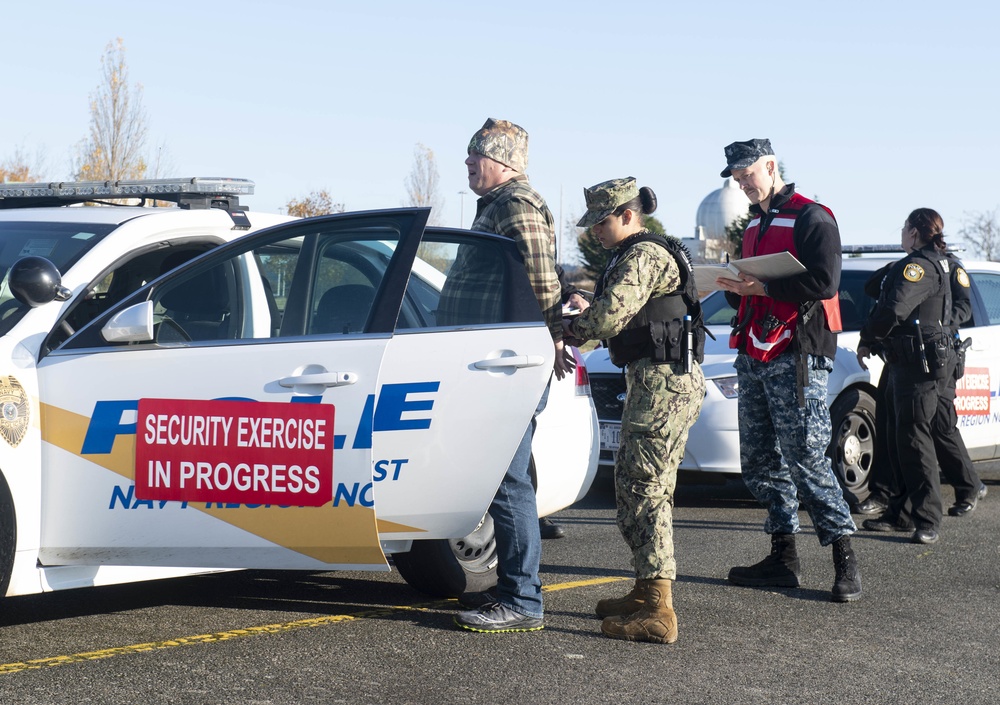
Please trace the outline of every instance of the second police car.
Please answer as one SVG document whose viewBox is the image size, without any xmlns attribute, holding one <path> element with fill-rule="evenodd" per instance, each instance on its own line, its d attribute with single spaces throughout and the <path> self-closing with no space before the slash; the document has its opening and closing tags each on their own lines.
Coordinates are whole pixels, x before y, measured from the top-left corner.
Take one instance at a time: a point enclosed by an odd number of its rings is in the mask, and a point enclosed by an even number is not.
<svg viewBox="0 0 1000 705">
<path fill-rule="evenodd" d="M 253 192 L 253 182 L 228 178 L 0 186 L 0 496 L 0 595 L 15 595 L 233 568 L 389 570 L 388 554 L 410 584 L 439 596 L 488 587 L 496 578 L 492 526 L 484 515 L 550 373 L 554 351 L 512 240 L 486 234 L 426 227 L 428 209 L 406 208 L 303 219 L 247 212 L 238 199 Z M 596 419 L 583 365 L 574 376 L 555 385 L 532 446 L 540 515 L 557 511 L 585 495 L 597 468 Z M 497 309 L 493 319 L 445 326 L 434 317 L 448 269 L 460 247 L 478 251 L 498 262 Z M 182 207 L 68 207 L 64 204 L 126 198 L 170 200 Z M 559 441 L 571 433 L 580 441 L 570 449 Z"/>
<path fill-rule="evenodd" d="M 876 386 L 883 366 L 878 358 L 868 360 L 869 371 L 861 370 L 856 358 L 859 331 L 875 302 L 864 293 L 864 283 L 877 269 L 901 255 L 884 252 L 889 247 L 846 247 L 839 290 L 843 327 L 828 388 L 828 398 L 833 428 L 829 452 L 835 472 L 852 504 L 866 498 L 874 454 Z M 962 327 L 961 337 L 971 339 L 964 378 L 958 382 L 956 405 L 961 432 L 974 462 L 1000 458 L 1000 299 L 1000 263 L 966 260 L 964 264 L 970 276 L 973 318 Z M 708 384 L 700 417 L 691 430 L 680 472 L 698 474 L 704 479 L 739 474 L 738 387 L 734 365 L 735 351 L 728 347 L 732 310 L 719 290 L 702 299 L 705 321 L 717 340 L 707 339 L 703 368 Z M 600 426 L 602 467 L 613 468 L 618 441 L 625 388 L 622 372 L 610 363 L 606 349 L 599 348 L 585 355 Z"/>
</svg>

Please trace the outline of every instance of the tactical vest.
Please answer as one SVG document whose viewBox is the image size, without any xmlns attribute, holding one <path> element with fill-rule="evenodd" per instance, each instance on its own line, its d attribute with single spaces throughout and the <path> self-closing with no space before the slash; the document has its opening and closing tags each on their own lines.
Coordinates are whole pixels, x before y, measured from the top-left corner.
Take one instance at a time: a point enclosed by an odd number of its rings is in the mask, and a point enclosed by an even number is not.
<svg viewBox="0 0 1000 705">
<path fill-rule="evenodd" d="M 738 323 L 730 337 L 730 347 L 744 351 L 753 358 L 766 362 L 771 360 L 787 349 L 803 316 L 813 315 L 813 302 L 802 304 L 791 301 L 780 301 L 770 297 L 750 296 L 741 299 L 737 316 Z M 760 231 L 761 217 L 753 219 L 744 232 L 742 256 L 746 257 L 787 251 L 798 257 L 794 236 L 794 225 L 803 208 L 815 202 L 795 192 L 787 202 L 781 205 L 762 236 Z M 832 298 L 820 301 L 827 327 L 833 333 L 842 330 L 838 292 Z M 816 204 L 823 208 L 833 217 L 832 211 L 821 204 Z"/>
<path fill-rule="evenodd" d="M 687 358 L 689 345 L 691 350 L 691 359 L 699 363 L 703 362 L 706 329 L 688 255 L 679 241 L 645 231 L 629 237 L 610 259 L 600 280 L 595 288 L 595 295 L 600 296 L 604 289 L 608 275 L 627 251 L 642 242 L 653 242 L 665 248 L 677 262 L 680 273 L 680 285 L 676 291 L 663 296 L 650 298 L 619 334 L 608 340 L 607 345 L 612 363 L 622 368 L 631 361 L 647 358 L 658 364 L 670 362 L 684 362 Z"/>
</svg>

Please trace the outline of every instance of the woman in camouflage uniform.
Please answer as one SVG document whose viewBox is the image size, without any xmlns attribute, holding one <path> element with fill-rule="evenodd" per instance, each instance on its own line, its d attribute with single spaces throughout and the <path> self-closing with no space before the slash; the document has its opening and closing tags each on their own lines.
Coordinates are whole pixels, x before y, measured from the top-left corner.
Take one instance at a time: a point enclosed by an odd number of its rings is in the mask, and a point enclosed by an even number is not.
<svg viewBox="0 0 1000 705">
<path fill-rule="evenodd" d="M 633 554 L 636 582 L 627 596 L 599 601 L 596 612 L 602 619 L 602 633 L 613 638 L 669 644 L 677 640 L 677 623 L 672 604 L 672 583 L 676 578 L 672 531 L 672 511 L 677 473 L 690 427 L 697 420 L 705 392 L 705 381 L 699 365 L 700 351 L 683 327 L 686 316 L 701 321 L 689 260 L 678 239 L 651 234 L 643 225 L 643 217 L 656 209 L 656 196 L 649 187 L 638 188 L 633 177 L 601 183 L 585 191 L 588 210 L 577 226 L 590 228 L 603 247 L 614 252 L 596 288 L 593 304 L 576 318 L 564 320 L 564 333 L 577 344 L 594 339 L 606 341 L 613 363 L 626 368 L 627 393 L 622 418 L 621 440 L 615 470 L 618 527 Z"/>
</svg>

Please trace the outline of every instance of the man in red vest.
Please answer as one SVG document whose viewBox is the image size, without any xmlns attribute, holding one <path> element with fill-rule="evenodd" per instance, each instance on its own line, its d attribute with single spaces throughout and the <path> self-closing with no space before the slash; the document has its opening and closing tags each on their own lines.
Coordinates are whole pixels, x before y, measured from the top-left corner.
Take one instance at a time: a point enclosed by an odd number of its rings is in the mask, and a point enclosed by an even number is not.
<svg viewBox="0 0 1000 705">
<path fill-rule="evenodd" d="M 860 599 L 862 583 L 849 537 L 857 530 L 826 453 L 832 435 L 827 400 L 827 385 L 836 349 L 836 333 L 840 328 L 838 292 L 841 267 L 841 242 L 838 226 L 830 210 L 796 193 L 793 184 L 784 184 L 769 139 L 755 139 L 726 146 L 727 165 L 720 176 L 733 178 L 750 199 L 752 219 L 744 232 L 742 257 L 790 251 L 807 269 L 805 273 L 764 282 L 742 273 L 740 281 L 717 280 L 731 304 L 738 309 L 729 346 L 738 350 L 736 365 L 739 388 L 739 421 L 742 475 L 748 488 L 768 512 L 764 528 L 771 537 L 771 554 L 754 565 L 732 568 L 727 579 L 736 585 L 799 587 L 799 561 L 795 545 L 800 503 L 809 513 L 822 546 L 832 545 L 835 573 L 831 599 L 839 603 Z"/>
</svg>

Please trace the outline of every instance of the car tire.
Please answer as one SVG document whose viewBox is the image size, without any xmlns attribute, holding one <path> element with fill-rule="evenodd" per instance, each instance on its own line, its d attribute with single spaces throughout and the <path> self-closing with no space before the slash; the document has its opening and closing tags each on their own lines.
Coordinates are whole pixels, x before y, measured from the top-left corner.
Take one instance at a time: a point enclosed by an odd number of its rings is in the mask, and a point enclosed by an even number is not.
<svg viewBox="0 0 1000 705">
<path fill-rule="evenodd" d="M 853 505 L 864 501 L 869 495 L 869 480 L 874 460 L 876 435 L 876 405 L 872 396 L 859 388 L 851 388 L 840 394 L 830 409 L 832 428 L 831 442 L 828 451 L 835 474 L 844 491 L 845 499 Z"/>
<path fill-rule="evenodd" d="M 6 595 L 11 578 L 17 540 L 16 533 L 16 516 L 12 497 L 5 477 L 0 472 L 0 597 Z"/>
<path fill-rule="evenodd" d="M 413 543 L 410 551 L 393 555 L 393 561 L 400 574 L 410 586 L 419 591 L 434 597 L 456 597 L 465 592 L 482 592 L 494 587 L 497 581 L 497 561 L 496 544 L 492 518 L 487 514 L 472 533 L 459 539 L 418 540 Z"/>
</svg>

